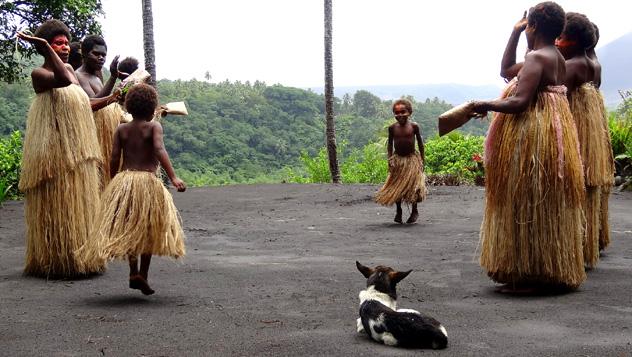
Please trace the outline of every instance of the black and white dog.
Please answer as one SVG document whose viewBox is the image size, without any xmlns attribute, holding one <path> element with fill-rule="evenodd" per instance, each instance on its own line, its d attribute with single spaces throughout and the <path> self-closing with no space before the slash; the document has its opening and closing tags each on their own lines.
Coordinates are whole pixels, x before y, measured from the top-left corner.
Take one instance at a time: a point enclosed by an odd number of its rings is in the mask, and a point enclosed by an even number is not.
<svg viewBox="0 0 632 357">
<path fill-rule="evenodd" d="M 367 279 L 367 288 L 359 293 L 360 302 L 359 317 L 357 321 L 357 333 L 364 331 L 375 341 L 382 342 L 386 345 L 414 348 L 424 348 L 441 349 L 446 348 L 448 342 L 446 329 L 434 318 L 423 315 L 417 311 L 409 309 L 396 309 L 396 285 L 412 271 L 398 272 L 389 267 L 379 266 L 372 269 L 363 265 L 356 261 L 357 268 Z"/>
</svg>

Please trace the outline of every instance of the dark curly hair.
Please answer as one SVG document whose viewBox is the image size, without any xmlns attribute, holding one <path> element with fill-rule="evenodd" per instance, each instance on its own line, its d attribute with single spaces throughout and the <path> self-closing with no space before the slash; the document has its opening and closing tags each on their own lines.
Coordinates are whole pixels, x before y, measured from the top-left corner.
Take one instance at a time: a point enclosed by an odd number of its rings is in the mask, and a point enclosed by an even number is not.
<svg viewBox="0 0 632 357">
<path fill-rule="evenodd" d="M 153 118 L 154 113 L 158 105 L 158 95 L 155 89 L 149 85 L 142 83 L 134 86 L 127 92 L 125 100 L 125 106 L 127 111 L 135 118 Z"/>
<path fill-rule="evenodd" d="M 87 56 L 92 49 L 97 45 L 99 45 L 104 46 L 107 50 L 107 46 L 106 43 L 102 37 L 97 35 L 88 35 L 83 39 L 81 47 L 81 51 L 83 55 L 83 56 Z"/>
<path fill-rule="evenodd" d="M 562 33 L 564 37 L 577 43 L 581 48 L 586 49 L 592 47 L 595 42 L 595 30 L 592 24 L 586 16 L 582 14 L 573 12 L 566 13 L 566 24 Z"/>
<path fill-rule="evenodd" d="M 600 36 L 599 29 L 597 25 L 595 23 L 591 22 L 592 27 L 593 25 L 595 36 L 595 40 L 593 44 L 587 49 L 593 49 L 597 44 L 599 40 Z"/>
<path fill-rule="evenodd" d="M 132 74 L 135 70 L 137 70 L 139 66 L 139 62 L 136 58 L 132 57 L 127 57 L 118 63 L 118 70 L 119 72 L 123 72 L 128 74 Z"/>
<path fill-rule="evenodd" d="M 39 37 L 45 39 L 50 45 L 54 38 L 59 35 L 65 35 L 69 41 L 71 41 L 71 37 L 69 28 L 61 21 L 56 19 L 51 19 L 42 23 L 37 29 L 34 34 L 35 37 Z M 35 48 L 37 52 L 41 55 L 45 55 L 46 49 L 40 46 L 36 45 Z"/>
<path fill-rule="evenodd" d="M 81 66 L 82 62 L 81 47 L 81 43 L 79 42 L 74 42 L 70 43 L 70 53 L 68 59 L 68 63 L 72 65 L 75 70 Z"/>
<path fill-rule="evenodd" d="M 393 112 L 395 110 L 395 106 L 400 105 L 404 105 L 410 114 L 412 114 L 413 111 L 412 104 L 409 100 L 405 99 L 399 99 L 393 102 L 392 108 Z"/>
<path fill-rule="evenodd" d="M 561 6 L 554 2 L 549 1 L 538 4 L 534 7 L 530 9 L 528 17 L 528 25 L 532 27 L 535 26 L 537 32 L 549 40 L 554 40 L 561 34 L 564 28 L 566 19 L 564 11 Z"/>
</svg>

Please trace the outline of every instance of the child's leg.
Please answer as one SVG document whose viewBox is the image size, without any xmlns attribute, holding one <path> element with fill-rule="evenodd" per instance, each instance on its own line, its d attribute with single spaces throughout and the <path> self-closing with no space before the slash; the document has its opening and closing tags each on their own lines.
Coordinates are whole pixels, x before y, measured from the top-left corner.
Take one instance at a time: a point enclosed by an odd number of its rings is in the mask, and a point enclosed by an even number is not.
<svg viewBox="0 0 632 357">
<path fill-rule="evenodd" d="M 151 261 L 152 255 L 150 254 L 143 254 L 142 256 L 141 254 L 140 274 L 145 280 L 148 280 L 148 272 Z"/>
<path fill-rule="evenodd" d="M 418 213 L 417 204 L 415 201 L 412 205 L 412 209 L 411 214 L 408 220 L 407 221 L 408 224 L 414 223 L 416 222 L 418 218 Z"/>
<path fill-rule="evenodd" d="M 398 223 L 402 223 L 402 212 L 401 201 L 397 201 L 399 202 L 396 202 L 396 215 L 394 221 Z"/>
<path fill-rule="evenodd" d="M 130 277 L 129 288 L 141 290 L 142 293 L 146 295 L 150 295 L 155 292 L 148 284 L 146 279 L 148 271 L 151 258 L 151 254 L 141 254 L 140 274 L 138 268 L 138 258 L 135 256 L 129 256 L 130 273 Z"/>
<path fill-rule="evenodd" d="M 138 275 L 138 258 L 135 256 L 130 255 L 128 258 L 130 270 L 130 277 L 133 276 Z"/>
</svg>

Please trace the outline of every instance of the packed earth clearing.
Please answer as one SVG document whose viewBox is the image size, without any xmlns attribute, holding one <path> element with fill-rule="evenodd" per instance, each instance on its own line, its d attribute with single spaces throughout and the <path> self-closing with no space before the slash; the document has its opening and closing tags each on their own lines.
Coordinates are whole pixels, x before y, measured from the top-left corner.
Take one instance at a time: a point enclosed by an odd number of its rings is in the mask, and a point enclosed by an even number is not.
<svg viewBox="0 0 632 357">
<path fill-rule="evenodd" d="M 422 351 L 429 356 L 535 356 L 632 356 L 632 193 L 614 193 L 610 200 L 611 246 L 605 251 L 597 268 L 588 272 L 588 279 L 577 292 L 545 296 L 512 296 L 499 294 L 477 263 L 478 234 L 483 212 L 484 190 L 475 186 L 431 187 L 427 200 L 420 204 L 420 219 L 416 225 L 393 224 L 394 209 L 374 204 L 375 185 L 300 185 L 281 184 L 192 188 L 181 194 L 172 191 L 183 221 L 188 255 L 179 261 L 155 257 L 148 276 L 156 295 L 145 296 L 127 287 L 128 263 L 113 261 L 105 274 L 82 280 L 47 280 L 22 276 L 26 237 L 22 202 L 5 202 L 0 209 L 0 356 L 48 355 L 163 356 L 201 355 L 314 356 L 355 355 L 406 356 L 420 352 L 380 345 L 355 332 L 360 290 L 364 289 L 366 280 L 356 269 L 355 260 L 371 267 L 380 264 L 413 272 L 398 285 L 398 308 L 414 308 L 437 318 L 447 329 L 450 342 L 446 351 Z M 404 220 L 410 212 L 404 209 Z"/>
</svg>

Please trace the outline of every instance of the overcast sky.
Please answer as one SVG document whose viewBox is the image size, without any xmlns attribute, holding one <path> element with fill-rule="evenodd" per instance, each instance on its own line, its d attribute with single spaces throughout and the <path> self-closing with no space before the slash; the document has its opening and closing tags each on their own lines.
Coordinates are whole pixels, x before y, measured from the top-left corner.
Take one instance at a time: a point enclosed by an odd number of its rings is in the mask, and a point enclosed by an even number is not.
<svg viewBox="0 0 632 357">
<path fill-rule="evenodd" d="M 504 47 L 514 24 L 519 20 L 523 12 L 537 2 L 520 0 L 455 1 L 451 0 L 333 0 L 333 42 L 334 86 L 438 83 L 499 84 L 499 65 Z M 300 87 L 322 86 L 324 81 L 323 38 L 323 0 L 209 0 L 153 0 L 154 27 L 158 78 L 179 79 L 203 79 L 206 70 L 212 75 L 211 82 L 245 80 Z M 105 16 L 102 21 L 105 40 L 108 45 L 108 64 L 113 55 L 134 56 L 143 61 L 141 1 L 102 0 Z M 602 46 L 632 30 L 632 1 L 608 0 L 570 0 L 558 2 L 565 10 L 584 13 L 600 27 Z M 519 53 L 524 53 L 524 35 Z"/>
</svg>

